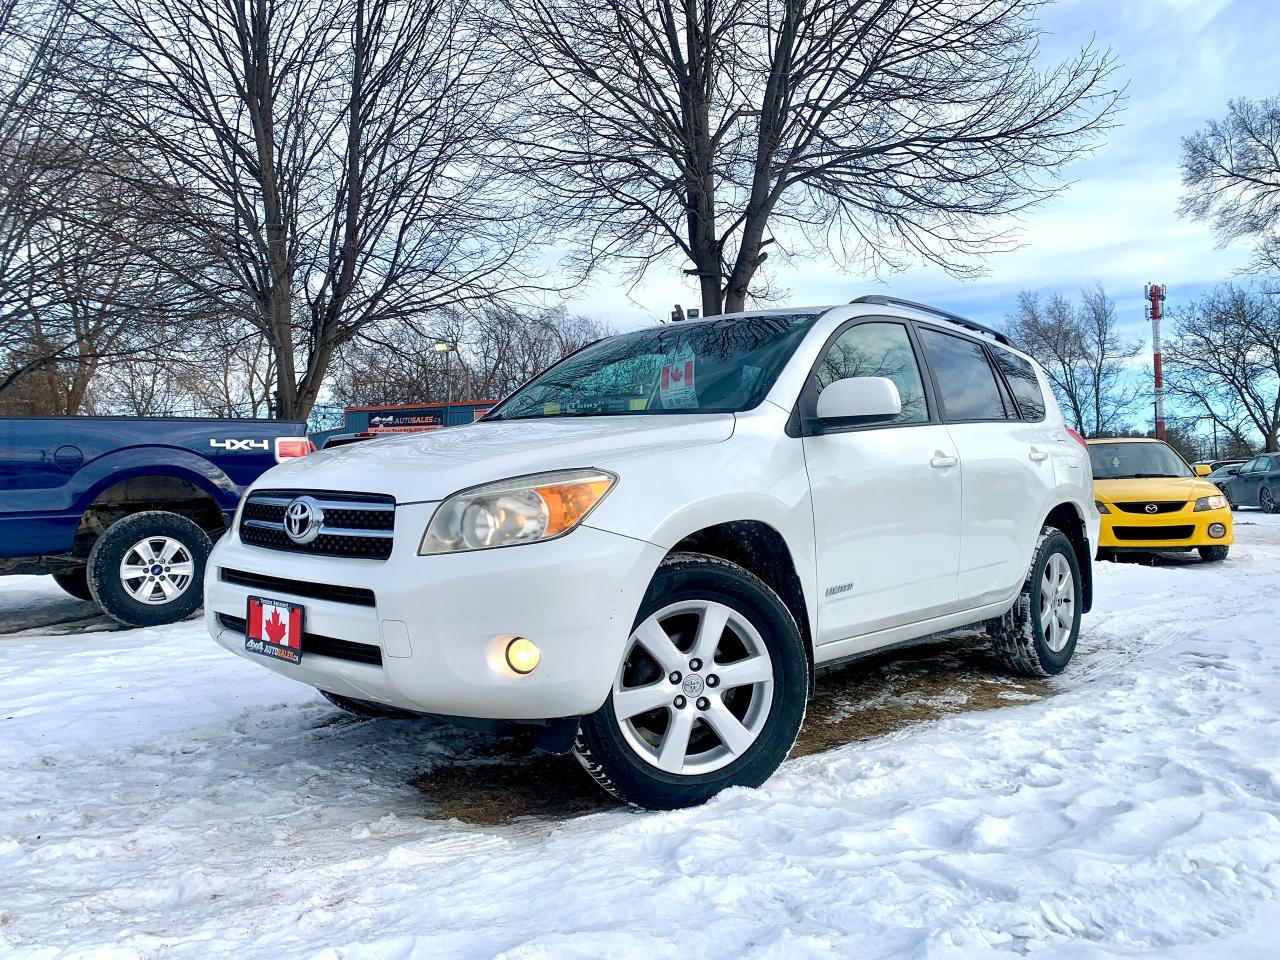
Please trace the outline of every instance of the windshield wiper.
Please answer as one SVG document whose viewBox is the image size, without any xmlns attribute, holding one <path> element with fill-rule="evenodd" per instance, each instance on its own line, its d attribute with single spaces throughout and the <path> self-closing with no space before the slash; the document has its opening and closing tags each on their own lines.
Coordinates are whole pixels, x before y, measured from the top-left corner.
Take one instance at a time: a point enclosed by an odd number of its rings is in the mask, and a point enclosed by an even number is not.
<svg viewBox="0 0 1280 960">
<path fill-rule="evenodd" d="M 1162 473 L 1132 473 L 1134 474 L 1119 475 L 1097 478 L 1100 479 L 1139 479 L 1162 478 L 1184 478 L 1183 475 Z"/>
</svg>

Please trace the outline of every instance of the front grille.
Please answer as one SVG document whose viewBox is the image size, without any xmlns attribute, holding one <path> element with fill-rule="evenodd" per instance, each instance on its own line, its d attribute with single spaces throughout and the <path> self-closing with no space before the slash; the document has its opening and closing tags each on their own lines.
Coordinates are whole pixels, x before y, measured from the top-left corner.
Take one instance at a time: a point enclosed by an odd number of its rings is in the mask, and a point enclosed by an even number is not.
<svg viewBox="0 0 1280 960">
<path fill-rule="evenodd" d="M 373 591 L 365 588 L 340 586 L 288 579 L 225 568 L 220 570 L 220 579 L 224 582 L 236 584 L 271 593 L 280 593 L 369 607 L 374 607 L 376 603 Z"/>
<path fill-rule="evenodd" d="M 1186 501 L 1162 502 L 1140 501 L 1142 502 L 1131 502 L 1115 503 L 1116 507 L 1125 512 L 1147 514 L 1161 514 L 1174 512 L 1186 506 Z M 1147 510 L 1148 505 L 1154 505 L 1156 509 L 1152 511 Z"/>
<path fill-rule="evenodd" d="M 302 647 L 304 656 L 322 656 L 354 662 L 382 666 L 382 651 L 378 646 L 323 636 L 304 631 Z M 246 619 L 240 617 L 219 613 L 217 616 L 220 626 L 244 635 L 247 627 Z"/>
<path fill-rule="evenodd" d="M 242 510 L 239 531 L 241 539 L 245 544 L 270 549 L 355 558 L 385 560 L 392 552 L 395 511 L 394 498 L 388 495 L 309 491 L 258 490 L 249 495 Z M 323 513 L 319 536 L 301 545 L 290 538 L 285 531 L 285 512 L 291 502 L 302 496 L 309 497 Z"/>
<path fill-rule="evenodd" d="M 1147 526 L 1133 527 L 1119 526 L 1111 528 L 1113 535 L 1117 540 L 1138 541 L 1165 540 L 1177 540 L 1190 538 L 1194 530 L 1194 525 L 1171 525 L 1169 526 Z"/>
</svg>

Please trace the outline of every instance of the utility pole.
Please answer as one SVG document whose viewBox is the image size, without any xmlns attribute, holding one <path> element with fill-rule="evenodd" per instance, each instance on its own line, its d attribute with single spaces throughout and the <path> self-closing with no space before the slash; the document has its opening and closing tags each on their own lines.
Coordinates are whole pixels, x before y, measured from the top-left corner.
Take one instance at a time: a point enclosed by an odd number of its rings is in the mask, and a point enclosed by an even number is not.
<svg viewBox="0 0 1280 960">
<path fill-rule="evenodd" d="M 1144 289 L 1147 305 L 1146 311 L 1152 325 L 1155 409 L 1155 437 L 1160 440 L 1165 440 L 1165 430 L 1160 326 L 1163 306 L 1166 296 L 1165 285 L 1147 284 Z"/>
<path fill-rule="evenodd" d="M 446 382 L 447 399 L 441 418 L 441 426 L 448 426 L 448 421 L 452 400 L 449 355 L 456 347 L 451 343 L 444 341 L 438 341 L 433 346 L 435 352 L 444 354 L 444 375 Z"/>
</svg>

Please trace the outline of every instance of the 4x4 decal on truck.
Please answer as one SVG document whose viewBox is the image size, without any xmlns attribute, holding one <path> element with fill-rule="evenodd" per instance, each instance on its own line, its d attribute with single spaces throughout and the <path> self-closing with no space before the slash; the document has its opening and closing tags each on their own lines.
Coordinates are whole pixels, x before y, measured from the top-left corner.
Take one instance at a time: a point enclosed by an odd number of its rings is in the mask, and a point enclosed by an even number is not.
<svg viewBox="0 0 1280 960">
<path fill-rule="evenodd" d="M 267 440 L 242 439 L 231 438 L 223 440 L 211 438 L 209 442 L 210 447 L 225 450 L 229 452 L 256 450 L 269 450 L 269 444 Z"/>
</svg>

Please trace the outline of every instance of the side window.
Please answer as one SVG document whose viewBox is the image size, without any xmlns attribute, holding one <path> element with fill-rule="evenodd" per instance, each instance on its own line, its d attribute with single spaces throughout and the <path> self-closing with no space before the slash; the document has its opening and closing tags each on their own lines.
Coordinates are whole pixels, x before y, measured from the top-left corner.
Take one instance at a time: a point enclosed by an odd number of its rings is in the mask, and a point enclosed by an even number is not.
<svg viewBox="0 0 1280 960">
<path fill-rule="evenodd" d="M 1239 470 L 1240 474 L 1250 473 L 1256 470 L 1262 470 L 1263 457 L 1256 457 L 1241 466 Z"/>
<path fill-rule="evenodd" d="M 993 347 L 992 352 L 1013 393 L 1023 420 L 1032 421 L 1042 421 L 1046 413 L 1046 407 L 1040 384 L 1032 365 L 1023 358 L 1000 348 Z"/>
<path fill-rule="evenodd" d="M 813 375 L 817 394 L 837 379 L 864 376 L 877 376 L 890 378 L 898 386 L 903 410 L 894 423 L 916 423 L 928 421 L 928 414 L 922 377 L 905 325 L 887 322 L 868 322 L 851 327 L 838 337 L 821 360 Z"/>
<path fill-rule="evenodd" d="M 963 338 L 922 327 L 921 333 L 927 355 L 938 382 L 945 418 L 950 421 L 1000 420 L 1009 418 L 994 374 L 981 345 Z"/>
</svg>

